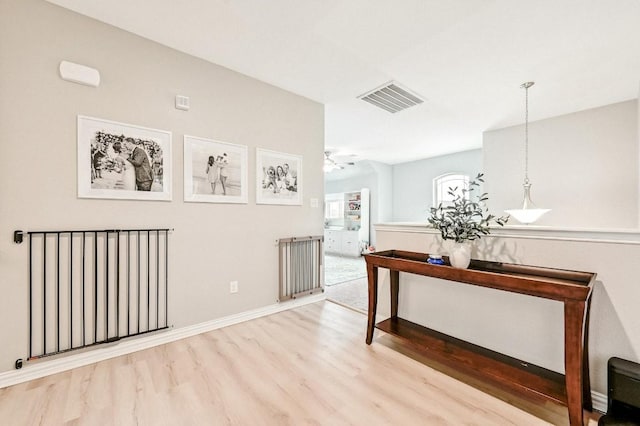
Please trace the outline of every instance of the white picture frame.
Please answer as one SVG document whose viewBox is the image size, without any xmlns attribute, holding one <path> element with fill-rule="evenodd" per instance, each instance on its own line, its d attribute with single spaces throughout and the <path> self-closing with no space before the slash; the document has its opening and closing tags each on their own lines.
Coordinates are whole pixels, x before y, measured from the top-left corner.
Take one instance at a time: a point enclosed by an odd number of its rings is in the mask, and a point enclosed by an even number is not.
<svg viewBox="0 0 640 426">
<path fill-rule="evenodd" d="M 184 140 L 184 202 L 230 203 L 248 203 L 248 150 L 247 146 L 198 137 L 185 135 Z"/>
<path fill-rule="evenodd" d="M 145 200 L 171 201 L 172 197 L 171 148 L 172 132 L 149 128 L 92 117 L 77 115 L 77 160 L 78 198 Z"/>
<path fill-rule="evenodd" d="M 256 204 L 295 205 L 302 205 L 303 179 L 303 157 L 298 155 L 284 153 L 260 148 L 256 148 Z"/>
</svg>

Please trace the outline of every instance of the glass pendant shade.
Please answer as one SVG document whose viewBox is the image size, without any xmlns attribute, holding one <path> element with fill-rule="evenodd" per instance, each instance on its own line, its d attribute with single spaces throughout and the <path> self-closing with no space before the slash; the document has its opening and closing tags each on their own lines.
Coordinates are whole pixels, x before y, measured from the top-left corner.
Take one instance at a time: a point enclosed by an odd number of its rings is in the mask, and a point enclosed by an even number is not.
<svg viewBox="0 0 640 426">
<path fill-rule="evenodd" d="M 550 209 L 543 209 L 537 208 L 531 200 L 530 193 L 531 184 L 528 177 L 528 89 L 535 84 L 533 82 L 525 82 L 520 87 L 525 89 L 525 177 L 523 186 L 524 188 L 524 199 L 521 209 L 516 209 L 506 210 L 504 211 L 521 223 L 526 224 L 530 224 L 535 222 L 546 213 L 550 211 Z"/>
<path fill-rule="evenodd" d="M 521 223 L 526 224 L 534 223 L 536 221 L 546 213 L 550 211 L 550 209 L 543 209 L 537 208 L 531 200 L 530 193 L 531 184 L 527 181 L 523 184 L 524 190 L 524 201 L 521 209 L 516 209 L 506 210 L 504 211 Z"/>
</svg>

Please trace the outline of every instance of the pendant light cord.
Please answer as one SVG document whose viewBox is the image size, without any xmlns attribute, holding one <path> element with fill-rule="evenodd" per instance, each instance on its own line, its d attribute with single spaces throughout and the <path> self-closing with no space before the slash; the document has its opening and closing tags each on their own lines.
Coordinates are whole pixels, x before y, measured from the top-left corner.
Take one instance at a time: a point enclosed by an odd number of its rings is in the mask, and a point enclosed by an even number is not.
<svg viewBox="0 0 640 426">
<path fill-rule="evenodd" d="M 524 157 L 525 161 L 524 196 L 522 207 L 519 209 L 505 210 L 505 212 L 514 217 L 520 222 L 524 224 L 529 224 L 533 223 L 550 210 L 537 208 L 530 199 L 530 191 L 531 185 L 528 176 L 528 89 L 535 84 L 533 82 L 525 82 L 520 87 L 525 89 L 525 153 Z"/>
<path fill-rule="evenodd" d="M 535 82 L 526 82 L 520 86 L 525 89 L 525 176 L 524 183 L 527 184 L 529 183 L 528 172 L 528 90 Z"/>
</svg>

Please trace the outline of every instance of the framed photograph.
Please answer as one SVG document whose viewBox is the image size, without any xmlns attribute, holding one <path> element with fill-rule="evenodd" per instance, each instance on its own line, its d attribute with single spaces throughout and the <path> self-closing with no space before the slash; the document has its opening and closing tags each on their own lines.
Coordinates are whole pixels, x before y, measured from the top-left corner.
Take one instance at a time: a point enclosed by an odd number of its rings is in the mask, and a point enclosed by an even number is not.
<svg viewBox="0 0 640 426">
<path fill-rule="evenodd" d="M 193 202 L 228 203 L 248 203 L 248 150 L 246 146 L 184 135 L 184 201 Z"/>
<path fill-rule="evenodd" d="M 302 205 L 302 191 L 303 187 L 302 174 L 302 156 L 283 153 L 257 148 L 256 151 L 256 204 L 265 204 Z"/>
<path fill-rule="evenodd" d="M 171 184 L 172 180 L 171 167 L 171 132 L 78 115 L 78 197 L 86 198 L 149 200 L 171 200 Z"/>
</svg>

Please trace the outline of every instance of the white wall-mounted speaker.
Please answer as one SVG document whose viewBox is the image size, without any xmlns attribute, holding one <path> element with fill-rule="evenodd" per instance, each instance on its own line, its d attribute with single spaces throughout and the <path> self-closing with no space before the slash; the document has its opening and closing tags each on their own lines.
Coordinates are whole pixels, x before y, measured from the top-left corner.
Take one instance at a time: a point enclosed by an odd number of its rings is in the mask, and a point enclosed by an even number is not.
<svg viewBox="0 0 640 426">
<path fill-rule="evenodd" d="M 67 81 L 86 85 L 94 87 L 98 87 L 100 83 L 100 75 L 99 71 L 93 68 L 78 64 L 66 61 L 61 61 L 59 68 L 61 78 Z"/>
</svg>

